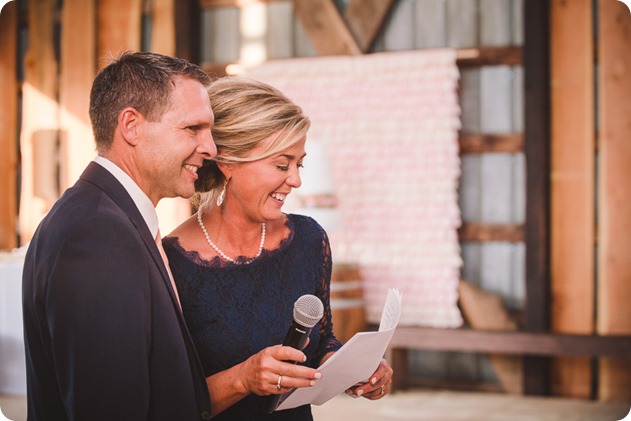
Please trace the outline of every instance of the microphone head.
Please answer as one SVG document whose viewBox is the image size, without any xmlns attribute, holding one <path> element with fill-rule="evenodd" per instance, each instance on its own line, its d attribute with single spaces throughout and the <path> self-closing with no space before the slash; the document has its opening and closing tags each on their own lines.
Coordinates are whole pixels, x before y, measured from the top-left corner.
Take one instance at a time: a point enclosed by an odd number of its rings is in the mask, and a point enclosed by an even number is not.
<svg viewBox="0 0 631 421">
<path fill-rule="evenodd" d="M 293 317 L 295 322 L 306 327 L 311 328 L 317 324 L 323 316 L 324 308 L 320 299 L 314 295 L 306 294 L 297 299 L 294 305 Z"/>
</svg>

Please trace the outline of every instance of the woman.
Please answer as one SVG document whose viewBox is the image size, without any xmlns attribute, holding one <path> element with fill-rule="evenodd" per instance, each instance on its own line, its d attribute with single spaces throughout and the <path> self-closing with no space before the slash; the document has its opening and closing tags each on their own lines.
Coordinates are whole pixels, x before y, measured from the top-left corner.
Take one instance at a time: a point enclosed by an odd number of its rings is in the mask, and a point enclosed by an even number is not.
<svg viewBox="0 0 631 421">
<path fill-rule="evenodd" d="M 322 227 L 309 217 L 282 213 L 282 207 L 287 195 L 301 184 L 299 170 L 305 157 L 305 144 L 310 122 L 300 109 L 277 90 L 265 84 L 244 78 L 228 77 L 214 81 L 208 90 L 215 119 L 212 132 L 217 148 L 217 157 L 199 170 L 198 190 L 207 192 L 201 197 L 197 212 L 169 235 L 164 244 L 177 285 L 184 315 L 206 373 L 213 414 L 217 420 L 265 420 L 269 419 L 312 420 L 310 405 L 267 414 L 261 409 L 263 396 L 287 392 L 293 388 L 312 386 L 319 376 L 316 368 L 342 346 L 333 335 L 329 299 L 331 256 L 328 238 Z M 317 295 L 325 306 L 324 318 L 312 330 L 307 345 L 302 351 L 281 345 L 291 322 L 294 301 L 304 294 Z M 368 383 L 351 389 L 346 393 L 377 399 L 385 395 L 391 386 L 392 371 L 384 359 Z"/>
</svg>

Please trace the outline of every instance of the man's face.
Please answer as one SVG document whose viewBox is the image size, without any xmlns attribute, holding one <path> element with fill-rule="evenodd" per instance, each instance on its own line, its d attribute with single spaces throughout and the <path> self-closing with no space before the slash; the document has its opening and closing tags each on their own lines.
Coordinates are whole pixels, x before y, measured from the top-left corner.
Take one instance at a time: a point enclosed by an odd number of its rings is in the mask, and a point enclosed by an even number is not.
<svg viewBox="0 0 631 421">
<path fill-rule="evenodd" d="M 216 156 L 217 151 L 210 130 L 214 120 L 213 114 L 207 92 L 203 85 L 191 79 L 178 78 L 172 96 L 172 105 L 157 123 L 144 120 L 142 140 L 139 144 L 138 166 L 142 180 L 142 188 L 155 205 L 163 197 L 191 197 L 195 192 L 194 184 L 198 177 L 196 172 L 205 159 L 211 159 Z"/>
</svg>

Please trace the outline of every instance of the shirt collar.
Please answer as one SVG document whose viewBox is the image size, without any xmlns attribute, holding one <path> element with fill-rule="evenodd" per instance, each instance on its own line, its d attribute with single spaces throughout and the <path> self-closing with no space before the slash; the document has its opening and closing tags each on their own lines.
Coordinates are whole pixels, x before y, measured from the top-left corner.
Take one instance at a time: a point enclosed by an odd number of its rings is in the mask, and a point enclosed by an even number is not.
<svg viewBox="0 0 631 421">
<path fill-rule="evenodd" d="M 101 156 L 98 156 L 93 160 L 110 172 L 122 185 L 131 197 L 146 223 L 154 239 L 157 236 L 159 228 L 157 214 L 154 205 L 148 197 L 133 180 L 132 178 L 113 162 Z"/>
</svg>

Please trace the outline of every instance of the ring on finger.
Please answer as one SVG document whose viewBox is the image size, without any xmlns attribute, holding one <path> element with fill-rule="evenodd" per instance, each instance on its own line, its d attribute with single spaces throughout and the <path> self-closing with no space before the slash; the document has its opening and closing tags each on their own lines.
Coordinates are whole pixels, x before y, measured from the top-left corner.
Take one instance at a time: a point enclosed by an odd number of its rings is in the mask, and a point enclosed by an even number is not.
<svg viewBox="0 0 631 421">
<path fill-rule="evenodd" d="M 276 386 L 279 391 L 281 389 L 281 385 L 282 375 L 279 375 L 278 378 Z"/>
<path fill-rule="evenodd" d="M 384 395 L 385 393 L 385 385 L 381 385 L 381 395 Z"/>
</svg>

